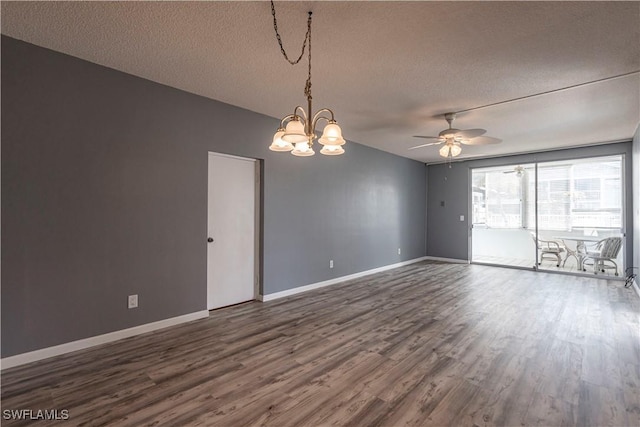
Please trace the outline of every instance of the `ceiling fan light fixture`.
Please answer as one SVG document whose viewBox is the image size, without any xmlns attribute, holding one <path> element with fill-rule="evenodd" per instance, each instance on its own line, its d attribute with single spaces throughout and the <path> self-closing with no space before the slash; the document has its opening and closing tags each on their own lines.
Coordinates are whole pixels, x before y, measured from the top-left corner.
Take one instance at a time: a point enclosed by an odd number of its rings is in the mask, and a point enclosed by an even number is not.
<svg viewBox="0 0 640 427">
<path fill-rule="evenodd" d="M 441 138 L 448 139 L 454 138 L 455 136 L 459 131 L 458 129 L 450 128 L 440 132 L 439 135 Z"/>
<path fill-rule="evenodd" d="M 439 149 L 439 155 L 446 158 L 451 157 L 455 157 L 461 154 L 462 149 L 461 148 L 459 144 L 449 141 Z"/>
</svg>

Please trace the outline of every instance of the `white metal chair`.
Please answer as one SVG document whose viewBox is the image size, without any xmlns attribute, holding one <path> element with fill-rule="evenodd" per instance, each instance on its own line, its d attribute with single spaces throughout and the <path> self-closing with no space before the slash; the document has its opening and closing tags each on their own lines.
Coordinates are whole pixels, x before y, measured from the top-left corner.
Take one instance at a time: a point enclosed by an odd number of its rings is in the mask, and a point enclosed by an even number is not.
<svg viewBox="0 0 640 427">
<path fill-rule="evenodd" d="M 586 271 L 587 261 L 592 260 L 594 274 L 597 274 L 599 271 L 604 273 L 608 269 L 615 269 L 615 276 L 618 276 L 618 267 L 615 261 L 618 255 L 622 245 L 622 237 L 608 237 L 596 243 L 595 246 L 587 247 L 586 252 L 583 256 L 582 265 L 582 270 Z M 607 265 L 608 262 L 614 265 Z"/>
<path fill-rule="evenodd" d="M 560 267 L 561 259 L 561 254 L 565 252 L 565 248 L 560 242 L 552 240 L 543 240 L 538 238 L 534 232 L 531 232 L 531 235 L 538 249 L 540 256 L 538 263 L 540 266 L 545 258 L 557 261 L 555 266 Z"/>
</svg>

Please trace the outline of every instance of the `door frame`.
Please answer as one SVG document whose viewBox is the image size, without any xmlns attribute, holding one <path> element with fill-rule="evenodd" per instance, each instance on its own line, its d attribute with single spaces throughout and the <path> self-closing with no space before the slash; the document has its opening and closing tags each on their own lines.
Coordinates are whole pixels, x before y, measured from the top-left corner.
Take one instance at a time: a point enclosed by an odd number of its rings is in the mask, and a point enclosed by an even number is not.
<svg viewBox="0 0 640 427">
<path fill-rule="evenodd" d="M 207 226 L 207 235 L 209 232 L 208 228 L 209 212 L 208 206 L 209 188 L 208 176 L 209 170 L 209 159 L 210 155 L 221 157 L 230 158 L 254 163 L 254 261 L 253 288 L 253 300 L 260 300 L 262 281 L 263 258 L 262 253 L 263 247 L 262 243 L 263 237 L 263 178 L 262 174 L 263 170 L 263 160 L 254 158 L 246 157 L 211 151 L 207 151 L 206 162 L 207 160 L 207 212 L 206 216 Z M 206 278 L 206 302 L 209 298 L 209 293 L 208 272 L 209 266 L 208 251 L 209 246 L 207 244 L 206 259 L 206 269 L 205 274 Z"/>
<path fill-rule="evenodd" d="M 517 162 L 502 163 L 495 165 L 495 167 L 500 167 L 526 163 L 534 165 L 534 178 L 535 182 L 534 191 L 534 225 L 536 236 L 539 234 L 538 208 L 539 166 L 542 164 L 551 163 L 559 161 L 572 161 L 576 160 L 613 157 L 619 157 L 621 166 L 621 226 L 620 231 L 623 241 L 621 258 L 622 262 L 620 266 L 621 272 L 620 277 L 608 276 L 596 276 L 601 278 L 605 277 L 608 280 L 624 280 L 624 273 L 627 267 L 627 254 L 628 250 L 627 245 L 628 241 L 627 236 L 627 208 L 628 204 L 627 191 L 629 184 L 629 180 L 627 176 L 627 164 L 626 162 L 627 154 L 623 152 L 616 152 L 591 155 L 572 156 L 565 158 L 557 159 L 540 159 L 536 157 L 529 161 Z M 474 262 L 472 250 L 473 228 L 473 213 L 472 178 L 474 169 L 482 169 L 494 167 L 494 166 L 481 166 L 473 167 L 469 166 L 468 171 L 467 183 L 468 193 L 468 215 L 469 220 L 468 233 L 468 258 L 470 264 L 476 264 L 535 271 L 539 272 L 570 275 L 580 277 L 594 277 L 594 275 L 585 272 L 577 271 L 565 271 L 550 269 L 540 269 L 538 265 L 539 251 L 537 247 L 535 249 L 535 259 L 534 266 L 530 268 L 518 266 L 490 264 L 479 262 Z"/>
</svg>

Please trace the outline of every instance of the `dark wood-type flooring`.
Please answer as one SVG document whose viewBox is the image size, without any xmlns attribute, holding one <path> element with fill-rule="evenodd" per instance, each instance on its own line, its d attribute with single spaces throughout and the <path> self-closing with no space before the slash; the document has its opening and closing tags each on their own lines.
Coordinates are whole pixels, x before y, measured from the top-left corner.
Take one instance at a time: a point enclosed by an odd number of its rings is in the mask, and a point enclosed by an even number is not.
<svg viewBox="0 0 640 427">
<path fill-rule="evenodd" d="M 423 262 L 268 303 L 252 302 L 212 312 L 209 318 L 15 368 L 2 372 L 2 409 L 69 409 L 70 420 L 53 425 L 178 426 L 312 426 L 339 425 L 362 426 L 561 426 L 640 426 L 640 298 L 618 281 L 533 272 L 484 266 Z M 21 423 L 3 421 L 3 425 L 17 425 Z"/>
</svg>

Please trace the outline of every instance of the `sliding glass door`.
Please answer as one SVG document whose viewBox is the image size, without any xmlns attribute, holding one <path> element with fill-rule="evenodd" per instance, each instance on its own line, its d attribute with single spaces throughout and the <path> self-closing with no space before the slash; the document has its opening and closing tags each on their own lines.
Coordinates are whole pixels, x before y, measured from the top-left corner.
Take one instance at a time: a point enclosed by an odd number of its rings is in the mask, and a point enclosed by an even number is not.
<svg viewBox="0 0 640 427">
<path fill-rule="evenodd" d="M 535 260 L 535 249 L 530 231 L 535 229 L 535 164 L 522 164 L 516 165 L 472 170 L 472 262 L 527 267 L 533 267 Z"/>
<path fill-rule="evenodd" d="M 538 227 L 540 235 L 547 239 L 557 241 L 560 245 L 562 262 L 559 268 L 554 263 L 542 261 L 539 268 L 547 270 L 560 269 L 564 271 L 583 271 L 612 274 L 624 272 L 623 259 L 623 173 L 622 156 L 603 157 L 541 163 L 538 166 Z M 602 250 L 605 243 L 609 244 L 611 239 L 619 240 L 618 249 L 606 255 L 612 259 L 604 261 L 605 266 L 618 268 L 594 268 L 594 260 L 586 255 Z"/>
<path fill-rule="evenodd" d="M 623 206 L 624 202 L 623 156 L 603 157 L 516 165 L 476 169 L 472 169 L 472 205 L 471 256 L 472 262 L 571 272 L 585 272 L 610 275 L 623 274 L 624 230 Z M 605 245 L 609 245 L 606 257 L 593 257 L 598 251 L 602 252 Z"/>
</svg>

